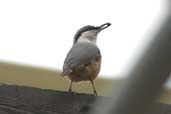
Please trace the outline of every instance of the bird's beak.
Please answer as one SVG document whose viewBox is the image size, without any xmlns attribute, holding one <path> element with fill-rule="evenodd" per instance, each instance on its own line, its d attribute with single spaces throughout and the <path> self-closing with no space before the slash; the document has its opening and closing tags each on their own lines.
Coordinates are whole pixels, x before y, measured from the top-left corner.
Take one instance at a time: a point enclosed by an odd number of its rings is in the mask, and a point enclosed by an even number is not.
<svg viewBox="0 0 171 114">
<path fill-rule="evenodd" d="M 106 23 L 102 25 L 97 27 L 98 32 L 102 31 L 103 29 L 107 28 L 112 24 L 110 23 Z"/>
</svg>

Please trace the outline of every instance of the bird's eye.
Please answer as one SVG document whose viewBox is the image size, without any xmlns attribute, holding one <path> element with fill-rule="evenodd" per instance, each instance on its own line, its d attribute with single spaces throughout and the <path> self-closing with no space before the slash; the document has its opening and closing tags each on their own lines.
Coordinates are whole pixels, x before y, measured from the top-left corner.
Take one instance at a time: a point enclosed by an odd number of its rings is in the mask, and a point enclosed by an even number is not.
<svg viewBox="0 0 171 114">
<path fill-rule="evenodd" d="M 96 27 L 95 29 L 100 29 L 100 27 Z"/>
</svg>

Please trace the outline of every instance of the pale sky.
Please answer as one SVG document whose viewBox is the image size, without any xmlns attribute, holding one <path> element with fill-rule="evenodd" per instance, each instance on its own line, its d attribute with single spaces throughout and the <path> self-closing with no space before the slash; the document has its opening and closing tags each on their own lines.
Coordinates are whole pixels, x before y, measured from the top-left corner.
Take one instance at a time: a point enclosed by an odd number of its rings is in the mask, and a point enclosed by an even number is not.
<svg viewBox="0 0 171 114">
<path fill-rule="evenodd" d="M 54 69 L 62 69 L 63 63 L 67 53 L 71 47 L 73 39 L 75 32 L 83 26 L 88 25 L 92 25 L 97 26 L 109 22 L 113 24 L 111 26 L 100 33 L 98 37 L 98 42 L 97 42 L 102 54 L 102 66 L 100 74 L 102 75 L 115 76 L 122 76 L 126 71 L 130 64 L 134 59 L 141 48 L 151 37 L 149 37 L 159 24 L 165 10 L 163 0 L 94 0 L 44 0 L 1 0 L 0 3 L 0 61 L 10 61 L 25 64 L 36 66 L 48 67 Z"/>
</svg>

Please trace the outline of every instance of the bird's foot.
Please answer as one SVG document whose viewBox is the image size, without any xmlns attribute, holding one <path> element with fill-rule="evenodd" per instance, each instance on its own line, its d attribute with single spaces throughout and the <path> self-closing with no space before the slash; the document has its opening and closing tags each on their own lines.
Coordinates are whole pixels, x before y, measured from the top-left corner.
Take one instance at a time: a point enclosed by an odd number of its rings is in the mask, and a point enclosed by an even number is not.
<svg viewBox="0 0 171 114">
<path fill-rule="evenodd" d="M 68 90 L 69 94 L 73 94 L 72 95 L 76 93 L 74 92 L 70 89 Z"/>
<path fill-rule="evenodd" d="M 70 93 L 72 93 L 72 89 L 70 87 L 68 91 Z"/>
<path fill-rule="evenodd" d="M 97 96 L 97 92 L 95 90 L 94 92 L 94 96 Z"/>
</svg>

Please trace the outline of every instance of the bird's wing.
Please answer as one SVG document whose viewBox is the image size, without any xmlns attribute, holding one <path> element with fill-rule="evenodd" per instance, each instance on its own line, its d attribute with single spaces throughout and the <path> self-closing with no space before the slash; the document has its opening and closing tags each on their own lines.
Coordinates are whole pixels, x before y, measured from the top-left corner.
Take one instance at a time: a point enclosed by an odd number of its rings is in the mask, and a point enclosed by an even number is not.
<svg viewBox="0 0 171 114">
<path fill-rule="evenodd" d="M 101 58 L 101 54 L 100 51 L 97 46 L 93 45 L 95 44 L 85 43 L 78 43 L 74 45 L 73 46 L 69 52 L 68 53 L 66 58 L 64 62 L 63 70 L 63 74 L 65 75 L 69 74 L 72 70 L 74 68 L 80 65 L 83 65 L 88 64 L 93 61 L 99 58 L 100 56 Z"/>
</svg>

